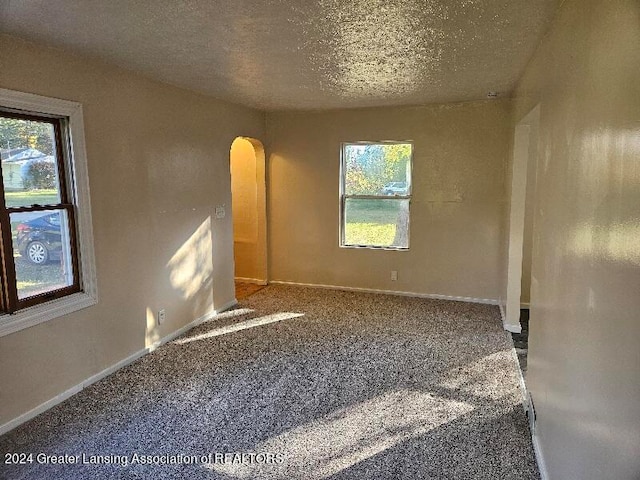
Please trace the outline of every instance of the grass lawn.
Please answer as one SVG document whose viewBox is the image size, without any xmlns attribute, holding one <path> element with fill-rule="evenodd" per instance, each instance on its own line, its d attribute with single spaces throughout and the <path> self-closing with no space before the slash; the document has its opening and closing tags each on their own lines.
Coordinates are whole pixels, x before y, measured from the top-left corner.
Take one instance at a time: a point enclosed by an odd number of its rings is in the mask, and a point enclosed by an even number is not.
<svg viewBox="0 0 640 480">
<path fill-rule="evenodd" d="M 59 199 L 57 190 L 51 189 L 46 190 L 37 190 L 21 191 L 5 192 L 5 199 L 7 207 L 28 206 L 35 204 L 42 205 L 46 205 L 59 203 Z"/>
<path fill-rule="evenodd" d="M 15 252 L 14 257 L 16 272 L 18 294 L 19 298 L 25 298 L 29 296 L 47 291 L 64 287 L 66 285 L 65 278 L 62 269 L 61 263 L 57 261 L 41 265 L 36 265 L 32 264 Z"/>
<path fill-rule="evenodd" d="M 49 189 L 45 190 L 13 191 L 5 192 L 5 201 L 7 207 L 11 207 L 30 206 L 35 204 L 40 205 L 46 205 L 59 203 L 58 191 L 54 189 Z M 14 240 L 17 233 L 16 226 L 24 220 L 16 220 L 11 222 L 12 234 Z M 17 214 L 19 219 L 20 215 L 21 214 Z"/>
<path fill-rule="evenodd" d="M 346 207 L 345 238 L 346 244 L 353 245 L 391 246 L 396 233 L 396 224 L 400 208 L 400 202 L 395 200 L 348 199 Z"/>
<path fill-rule="evenodd" d="M 387 224 L 379 225 L 368 223 L 347 223 L 345 227 L 345 238 L 346 244 L 351 245 L 387 246 L 390 246 L 395 238 L 396 228 L 395 224 Z"/>
</svg>

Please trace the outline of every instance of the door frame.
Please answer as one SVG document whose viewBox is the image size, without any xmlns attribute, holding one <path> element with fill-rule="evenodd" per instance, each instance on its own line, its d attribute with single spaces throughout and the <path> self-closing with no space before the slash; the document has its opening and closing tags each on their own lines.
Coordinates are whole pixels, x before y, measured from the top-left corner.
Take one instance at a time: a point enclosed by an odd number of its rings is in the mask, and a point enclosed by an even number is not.
<svg viewBox="0 0 640 480">
<path fill-rule="evenodd" d="M 540 116 L 540 106 L 538 105 L 517 123 L 515 128 L 513 150 L 513 166 L 511 178 L 510 194 L 508 252 L 505 313 L 503 321 L 505 330 L 515 333 L 520 333 L 522 329 L 520 322 L 521 296 L 524 233 L 525 228 L 526 194 L 528 181 L 527 177 L 529 162 L 537 161 L 538 135 Z"/>
</svg>

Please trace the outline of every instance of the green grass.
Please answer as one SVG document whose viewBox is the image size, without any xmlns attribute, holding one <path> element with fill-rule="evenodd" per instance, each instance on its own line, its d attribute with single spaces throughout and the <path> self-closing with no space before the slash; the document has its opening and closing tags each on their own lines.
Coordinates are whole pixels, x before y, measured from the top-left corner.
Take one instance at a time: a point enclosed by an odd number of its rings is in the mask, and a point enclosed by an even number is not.
<svg viewBox="0 0 640 480">
<path fill-rule="evenodd" d="M 400 202 L 392 200 L 348 199 L 346 209 L 345 242 L 348 245 L 391 246 L 396 233 L 396 223 L 400 207 Z"/>
<path fill-rule="evenodd" d="M 348 221 L 356 223 L 392 223 L 395 225 L 400 208 L 400 202 L 396 200 L 381 200 L 359 199 L 349 199 L 347 202 L 347 212 Z"/>
<path fill-rule="evenodd" d="M 46 205 L 59 203 L 58 191 L 54 189 L 49 189 L 45 190 L 13 191 L 5 192 L 5 198 L 6 206 L 11 207 L 30 206 L 35 204 L 40 205 Z M 17 234 L 17 225 L 23 221 L 21 220 L 18 220 L 11 222 L 12 235 L 14 239 Z"/>
<path fill-rule="evenodd" d="M 21 191 L 5 192 L 5 198 L 6 206 L 8 207 L 29 206 L 34 204 L 43 205 L 55 204 L 59 203 L 59 199 L 57 190 L 51 189 L 46 190 L 37 190 Z"/>
<path fill-rule="evenodd" d="M 14 257 L 16 272 L 18 294 L 20 298 L 25 298 L 32 295 L 46 291 L 63 287 L 66 284 L 60 261 L 56 261 L 42 265 L 36 265 L 32 264 L 15 252 Z"/>
<path fill-rule="evenodd" d="M 345 227 L 345 238 L 346 244 L 351 245 L 384 246 L 390 246 L 395 238 L 396 228 L 395 224 L 385 224 L 381 225 L 368 223 L 348 223 Z"/>
</svg>

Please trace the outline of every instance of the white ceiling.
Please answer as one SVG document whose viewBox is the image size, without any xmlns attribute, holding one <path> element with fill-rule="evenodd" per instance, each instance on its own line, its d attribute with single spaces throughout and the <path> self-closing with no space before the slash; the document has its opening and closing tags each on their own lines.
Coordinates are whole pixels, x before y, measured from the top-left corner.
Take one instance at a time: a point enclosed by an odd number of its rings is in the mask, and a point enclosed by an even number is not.
<svg viewBox="0 0 640 480">
<path fill-rule="evenodd" d="M 165 82 L 234 102 L 266 110 L 297 109 L 318 109 L 394 105 L 412 105 L 481 99 L 490 91 L 509 94 L 551 21 L 559 0 L 229 0 L 3 0 L 0 4 L 0 31 L 100 58 Z"/>
</svg>

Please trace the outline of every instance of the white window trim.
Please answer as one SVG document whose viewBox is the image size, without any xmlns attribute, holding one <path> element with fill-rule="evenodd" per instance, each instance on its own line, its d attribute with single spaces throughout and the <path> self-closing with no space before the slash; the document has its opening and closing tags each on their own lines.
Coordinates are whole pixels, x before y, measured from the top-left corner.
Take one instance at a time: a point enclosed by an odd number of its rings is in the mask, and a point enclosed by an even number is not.
<svg viewBox="0 0 640 480">
<path fill-rule="evenodd" d="M 0 314 L 0 337 L 19 331 L 96 304 L 98 300 L 92 221 L 90 207 L 90 198 L 82 105 L 75 102 L 4 89 L 0 89 L 0 106 L 32 113 L 66 117 L 68 121 L 68 133 L 71 152 L 64 158 L 72 200 L 75 207 L 78 244 L 78 263 L 82 291 L 21 310 L 13 314 Z"/>
</svg>

